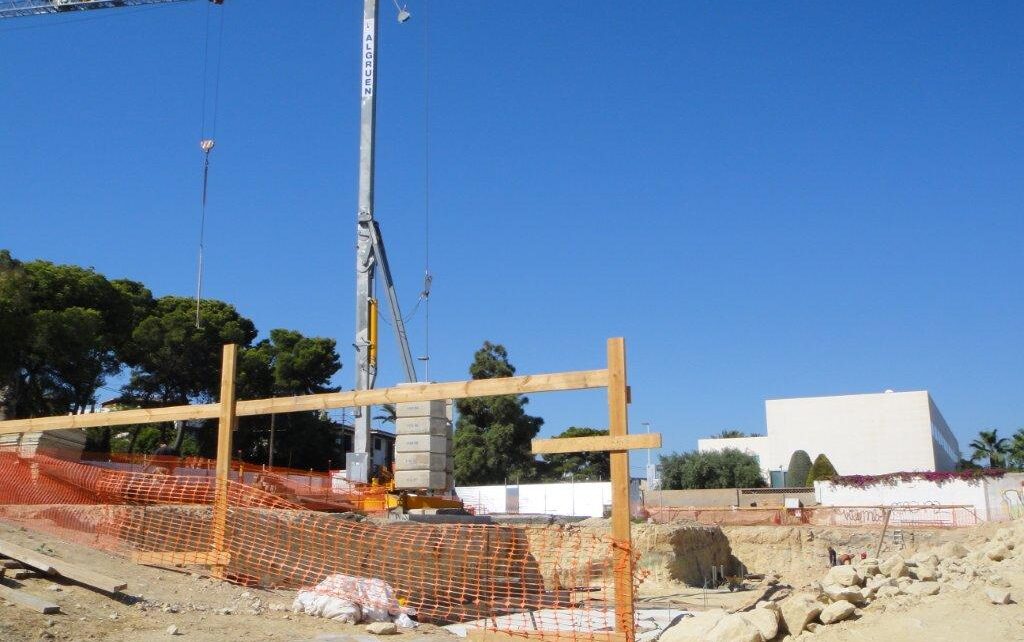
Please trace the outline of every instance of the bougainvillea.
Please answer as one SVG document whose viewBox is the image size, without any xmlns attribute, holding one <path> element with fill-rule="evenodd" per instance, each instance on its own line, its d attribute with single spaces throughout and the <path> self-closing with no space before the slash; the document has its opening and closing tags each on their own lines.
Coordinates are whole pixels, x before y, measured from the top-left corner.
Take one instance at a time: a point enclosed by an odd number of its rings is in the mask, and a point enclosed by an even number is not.
<svg viewBox="0 0 1024 642">
<path fill-rule="evenodd" d="M 879 475 L 859 475 L 837 476 L 830 478 L 830 482 L 838 486 L 845 486 L 859 488 L 865 488 L 879 485 L 894 486 L 901 482 L 909 482 L 917 480 L 929 481 L 941 485 L 949 481 L 960 480 L 975 484 L 986 478 L 1002 478 L 1006 471 L 1002 469 L 987 468 L 950 472 L 898 472 Z"/>
</svg>

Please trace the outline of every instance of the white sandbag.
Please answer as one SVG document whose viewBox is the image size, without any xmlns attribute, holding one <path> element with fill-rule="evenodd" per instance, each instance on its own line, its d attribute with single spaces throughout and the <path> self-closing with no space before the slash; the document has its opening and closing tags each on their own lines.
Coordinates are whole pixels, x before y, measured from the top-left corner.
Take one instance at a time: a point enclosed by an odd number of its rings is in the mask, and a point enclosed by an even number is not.
<svg viewBox="0 0 1024 642">
<path fill-rule="evenodd" d="M 352 623 L 384 621 L 389 622 L 400 616 L 404 616 L 403 622 L 408 622 L 415 626 L 408 617 L 413 612 L 400 606 L 391 586 L 382 580 L 375 578 L 362 578 L 337 574 L 327 577 L 314 587 L 304 589 L 299 592 L 293 604 L 293 611 Z M 411 628 L 408 624 L 401 623 L 402 627 Z"/>
</svg>

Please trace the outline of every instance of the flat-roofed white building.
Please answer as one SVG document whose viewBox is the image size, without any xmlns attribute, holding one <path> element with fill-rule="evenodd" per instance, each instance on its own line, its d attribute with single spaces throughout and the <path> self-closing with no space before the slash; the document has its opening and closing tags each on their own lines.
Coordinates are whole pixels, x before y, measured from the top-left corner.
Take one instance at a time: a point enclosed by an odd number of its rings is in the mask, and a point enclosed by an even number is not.
<svg viewBox="0 0 1024 642">
<path fill-rule="evenodd" d="M 767 480 L 773 471 L 786 470 L 793 452 L 805 450 L 812 460 L 824 452 L 840 475 L 872 475 L 903 471 L 946 471 L 954 469 L 960 458 L 959 444 L 927 391 L 914 391 L 766 400 L 767 436 L 730 439 L 700 439 L 697 450 L 708 451 L 735 448 L 758 455 Z"/>
</svg>

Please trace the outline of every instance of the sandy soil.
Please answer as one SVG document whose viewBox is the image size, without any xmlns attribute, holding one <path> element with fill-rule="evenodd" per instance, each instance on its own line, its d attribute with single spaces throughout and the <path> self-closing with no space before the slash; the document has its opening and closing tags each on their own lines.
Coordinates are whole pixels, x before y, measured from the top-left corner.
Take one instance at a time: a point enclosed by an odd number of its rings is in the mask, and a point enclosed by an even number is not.
<svg viewBox="0 0 1024 642">
<path fill-rule="evenodd" d="M 48 554 L 129 582 L 121 600 L 68 582 L 56 582 L 50 577 L 29 578 L 19 581 L 24 591 L 61 605 L 61 614 L 45 615 L 0 601 L 0 641 L 13 642 L 45 640 L 143 642 L 155 640 L 178 640 L 189 642 L 329 640 L 336 635 L 356 634 L 370 640 L 363 626 L 354 626 L 289 612 L 295 591 L 268 591 L 241 587 L 188 572 L 178 572 L 136 565 L 127 560 L 85 547 L 65 543 L 48 536 L 0 523 L 0 538 L 33 550 L 44 544 Z M 429 625 L 391 637 L 397 641 L 456 639 L 446 631 Z M 166 631 L 171 624 L 179 627 L 180 635 L 171 637 Z"/>
</svg>

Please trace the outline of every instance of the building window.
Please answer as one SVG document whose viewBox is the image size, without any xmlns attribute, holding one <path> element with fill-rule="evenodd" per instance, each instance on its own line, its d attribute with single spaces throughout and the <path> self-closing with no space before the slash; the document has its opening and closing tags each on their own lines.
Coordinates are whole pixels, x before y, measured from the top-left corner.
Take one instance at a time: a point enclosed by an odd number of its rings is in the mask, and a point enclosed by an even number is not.
<svg viewBox="0 0 1024 642">
<path fill-rule="evenodd" d="M 381 440 L 379 437 L 375 437 L 374 440 L 374 450 L 380 451 L 382 447 Z"/>
</svg>

